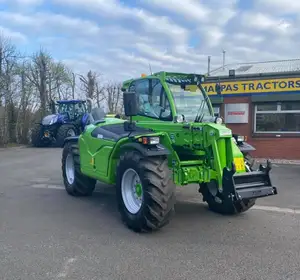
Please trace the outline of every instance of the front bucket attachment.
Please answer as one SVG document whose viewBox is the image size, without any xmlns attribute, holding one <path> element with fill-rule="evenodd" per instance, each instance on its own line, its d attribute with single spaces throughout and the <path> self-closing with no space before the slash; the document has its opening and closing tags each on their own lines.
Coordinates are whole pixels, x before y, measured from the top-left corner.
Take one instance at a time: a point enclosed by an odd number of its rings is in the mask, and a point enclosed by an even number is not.
<svg viewBox="0 0 300 280">
<path fill-rule="evenodd" d="M 223 190 L 226 190 L 226 194 L 228 191 L 228 195 L 233 194 L 235 195 L 235 200 L 250 199 L 264 197 L 277 194 L 277 189 L 272 185 L 269 173 L 271 169 L 271 164 L 268 160 L 266 168 L 260 164 L 259 171 L 248 172 L 242 173 L 235 173 L 235 166 L 229 171 L 226 167 L 223 172 Z"/>
</svg>

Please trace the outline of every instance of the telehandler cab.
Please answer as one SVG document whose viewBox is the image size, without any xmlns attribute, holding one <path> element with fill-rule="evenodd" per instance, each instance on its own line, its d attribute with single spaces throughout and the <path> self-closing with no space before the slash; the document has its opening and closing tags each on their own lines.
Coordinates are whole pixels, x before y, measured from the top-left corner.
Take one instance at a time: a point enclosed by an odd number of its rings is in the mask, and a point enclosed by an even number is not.
<svg viewBox="0 0 300 280">
<path fill-rule="evenodd" d="M 232 139 L 232 132 L 222 123 L 222 119 L 215 117 L 210 100 L 202 86 L 203 76 L 194 74 L 160 72 L 140 78 L 129 80 L 123 83 L 124 108 L 125 114 L 130 120 L 115 118 L 106 118 L 104 114 L 98 114 L 79 136 L 66 138 L 62 154 L 62 173 L 66 191 L 72 196 L 91 195 L 98 180 L 104 183 L 116 185 L 117 204 L 123 221 L 132 231 L 143 232 L 157 230 L 168 224 L 174 212 L 176 187 L 191 184 L 198 184 L 200 192 L 211 210 L 223 214 L 234 214 L 244 212 L 253 206 L 256 199 L 277 194 L 277 190 L 271 183 L 269 174 L 271 167 L 269 160 L 266 166 L 260 165 L 259 170 L 246 172 L 244 156 Z"/>
</svg>

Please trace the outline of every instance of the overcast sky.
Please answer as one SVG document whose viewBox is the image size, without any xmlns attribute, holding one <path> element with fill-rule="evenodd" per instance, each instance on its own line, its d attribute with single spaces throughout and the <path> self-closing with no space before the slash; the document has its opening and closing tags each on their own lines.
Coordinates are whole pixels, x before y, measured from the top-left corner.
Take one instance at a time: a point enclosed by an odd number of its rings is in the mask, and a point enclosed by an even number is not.
<svg viewBox="0 0 300 280">
<path fill-rule="evenodd" d="M 203 73 L 207 71 L 207 56 L 211 55 L 212 68 L 220 66 L 222 62 L 222 50 L 226 49 L 226 63 L 300 58 L 300 1 L 292 0 L 141 0 L 44 0 L 0 0 L 0 30 L 2 34 L 10 37 L 19 49 L 28 53 L 38 50 L 42 46 L 49 50 L 55 58 L 63 61 L 74 68 L 76 72 L 86 72 L 90 69 L 103 74 L 108 78 L 121 80 L 149 72 L 149 62 L 154 72 L 163 70 L 174 71 L 182 71 Z"/>
</svg>

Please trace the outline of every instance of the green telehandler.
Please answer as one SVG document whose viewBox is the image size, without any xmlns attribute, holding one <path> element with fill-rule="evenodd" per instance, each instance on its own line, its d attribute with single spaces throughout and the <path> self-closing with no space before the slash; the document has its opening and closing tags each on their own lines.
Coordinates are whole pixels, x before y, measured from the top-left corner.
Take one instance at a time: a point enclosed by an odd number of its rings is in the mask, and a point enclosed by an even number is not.
<svg viewBox="0 0 300 280">
<path fill-rule="evenodd" d="M 261 165 L 257 171 L 246 169 L 243 154 L 233 140 L 231 130 L 224 125 L 221 118 L 215 117 L 210 100 L 202 85 L 204 75 L 179 73 L 160 72 L 151 75 L 125 81 L 122 86 L 124 109 L 127 120 L 108 117 L 96 108 L 91 114 L 90 121 L 80 136 L 66 138 L 62 154 L 62 176 L 67 193 L 74 196 L 87 196 L 93 193 L 97 180 L 107 184 L 115 185 L 118 208 L 123 222 L 132 230 L 138 232 L 147 232 L 157 230 L 168 224 L 173 216 L 176 199 L 176 186 L 184 186 L 198 183 L 200 192 L 211 210 L 221 214 L 232 215 L 247 211 L 255 204 L 256 199 L 277 194 L 277 189 L 272 185 L 270 177 L 271 164 L 268 160 L 265 166 Z"/>
</svg>

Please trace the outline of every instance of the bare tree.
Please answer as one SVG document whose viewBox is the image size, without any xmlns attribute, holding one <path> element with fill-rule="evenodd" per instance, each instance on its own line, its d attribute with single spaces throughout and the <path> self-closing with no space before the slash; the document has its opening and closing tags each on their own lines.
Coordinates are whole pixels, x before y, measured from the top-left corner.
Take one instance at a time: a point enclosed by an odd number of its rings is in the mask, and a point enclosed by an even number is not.
<svg viewBox="0 0 300 280">
<path fill-rule="evenodd" d="M 51 80 L 49 76 L 49 80 L 48 78 L 49 84 L 52 83 L 52 87 L 49 86 L 49 90 L 51 93 L 50 97 L 53 99 L 57 98 L 60 99 L 68 99 L 69 97 L 68 89 L 70 85 L 71 82 L 68 70 L 66 66 L 63 63 L 59 62 L 51 62 L 50 65 L 49 74 L 51 74 Z"/>
<path fill-rule="evenodd" d="M 103 107 L 103 100 L 105 100 L 105 93 L 106 87 L 100 83 L 98 80 L 96 83 L 96 91 L 95 91 L 97 107 Z"/>
<path fill-rule="evenodd" d="M 105 88 L 106 89 L 104 94 L 103 97 L 106 103 L 106 107 L 108 108 L 109 113 L 122 113 L 122 107 L 123 101 L 121 87 L 122 87 L 121 83 L 113 82 L 111 82 L 107 84 Z"/>
<path fill-rule="evenodd" d="M 76 89 L 76 73 L 74 73 L 71 69 L 67 68 L 66 70 L 67 78 L 68 76 L 67 83 L 67 88 L 66 90 L 70 89 L 71 91 L 71 95 L 72 99 L 75 99 Z"/>
<path fill-rule="evenodd" d="M 27 65 L 24 61 L 19 64 L 18 70 L 19 80 L 19 92 L 17 112 L 18 112 L 17 116 L 16 135 L 18 143 L 22 143 L 26 144 L 27 140 L 27 134 L 30 127 L 31 122 L 34 121 L 34 114 L 37 103 L 37 92 L 33 84 L 29 80 L 26 75 L 27 70 L 28 71 Z"/>
<path fill-rule="evenodd" d="M 28 78 L 32 85 L 34 85 L 38 91 L 41 104 L 41 114 L 44 115 L 46 114 L 46 107 L 49 101 L 48 98 L 49 98 L 49 94 L 47 90 L 47 72 L 50 66 L 51 61 L 51 57 L 49 54 L 42 50 L 40 50 L 40 51 L 34 54 L 33 53 L 32 59 L 28 65 L 27 64 L 28 70 L 28 72 L 26 72 L 26 77 Z M 49 83 L 51 87 L 51 79 Z"/>
<path fill-rule="evenodd" d="M 19 55 L 15 47 L 8 38 L 0 35 L 0 106 L 4 106 L 4 117 L 0 125 L 2 129 L 0 136 L 2 144 L 6 144 L 10 141 L 15 141 L 15 136 L 14 132 L 15 126 L 15 121 L 14 94 L 13 84 L 15 79 L 16 72 L 15 71 L 18 61 Z"/>
<path fill-rule="evenodd" d="M 106 88 L 102 82 L 100 80 L 100 76 L 102 75 L 95 73 L 97 72 L 93 72 L 90 70 L 85 78 L 83 75 L 79 75 L 81 83 L 81 89 L 84 93 L 86 97 L 96 101 L 97 108 L 98 107 L 103 107 L 102 101 L 105 100 L 105 94 Z"/>
<path fill-rule="evenodd" d="M 86 97 L 89 98 L 93 99 L 95 94 L 96 88 L 96 84 L 98 75 L 96 72 L 92 72 L 91 69 L 87 74 L 87 76 L 79 75 L 81 83 L 81 89 L 85 94 Z"/>
<path fill-rule="evenodd" d="M 40 102 L 41 108 L 41 114 L 45 115 L 47 110 L 47 106 L 49 103 L 50 99 L 60 99 L 64 97 L 67 98 L 64 90 L 63 89 L 65 85 L 69 82 L 69 78 L 67 70 L 64 64 L 60 62 L 55 62 L 52 58 L 50 54 L 45 51 L 41 50 L 39 52 L 34 54 L 31 61 L 28 66 L 29 71 L 27 73 L 27 77 L 31 83 L 35 86 L 39 93 Z"/>
</svg>

